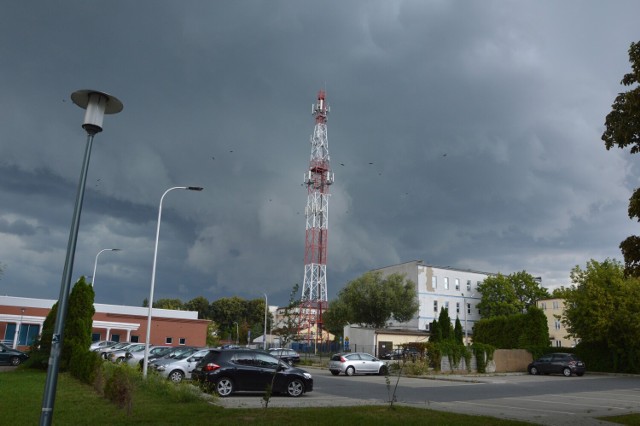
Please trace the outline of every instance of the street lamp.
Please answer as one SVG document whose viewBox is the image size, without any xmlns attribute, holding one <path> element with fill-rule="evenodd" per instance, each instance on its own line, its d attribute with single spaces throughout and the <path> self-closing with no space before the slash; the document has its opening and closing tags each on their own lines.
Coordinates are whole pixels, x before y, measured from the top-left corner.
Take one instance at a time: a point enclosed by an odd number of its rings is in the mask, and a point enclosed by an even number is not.
<svg viewBox="0 0 640 426">
<path fill-rule="evenodd" d="M 113 248 L 111 249 L 103 249 L 97 253 L 95 260 L 91 286 L 94 287 L 95 281 L 96 272 L 97 268 L 98 257 L 102 252 L 107 251 L 118 251 L 122 250 L 117 248 Z"/>
<path fill-rule="evenodd" d="M 264 325 L 263 344 L 263 350 L 266 350 L 267 322 L 268 302 L 267 294 L 263 292 L 265 299 L 265 306 L 264 321 Z"/>
<path fill-rule="evenodd" d="M 152 309 L 154 292 L 157 256 L 158 246 L 163 200 L 167 193 L 173 190 L 180 189 L 194 191 L 202 191 L 203 187 L 183 186 L 173 187 L 166 190 L 161 197 L 159 207 L 156 236 L 152 272 L 150 295 L 148 301 L 148 312 L 146 336 L 145 349 L 143 365 L 143 377 L 146 378 L 148 366 L 149 349 L 152 314 Z"/>
<path fill-rule="evenodd" d="M 236 346 L 240 345 L 239 344 L 239 329 L 238 322 L 234 322 L 234 323 L 236 326 Z"/>
<path fill-rule="evenodd" d="M 123 105 L 118 99 L 105 93 L 92 90 L 80 90 L 71 94 L 71 100 L 80 107 L 86 109 L 83 126 L 87 134 L 87 141 L 81 171 L 72 221 L 67 248 L 58 304 L 58 312 L 55 323 L 44 392 L 40 421 L 40 425 L 51 425 L 53 412 L 61 352 L 62 353 L 64 324 L 68 308 L 68 301 L 80 219 L 92 146 L 95 134 L 101 132 L 104 114 L 115 114 L 123 110 Z"/>
<path fill-rule="evenodd" d="M 464 344 L 466 345 L 468 344 L 467 340 L 467 309 L 466 298 L 463 292 L 461 294 L 463 298 L 464 318 L 464 323 L 465 321 L 464 328 Z"/>
</svg>

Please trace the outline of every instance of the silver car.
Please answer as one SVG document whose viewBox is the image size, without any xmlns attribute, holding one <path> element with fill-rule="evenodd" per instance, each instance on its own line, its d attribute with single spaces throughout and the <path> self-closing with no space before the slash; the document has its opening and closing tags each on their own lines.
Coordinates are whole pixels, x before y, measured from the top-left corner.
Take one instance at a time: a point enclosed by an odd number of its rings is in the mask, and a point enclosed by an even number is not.
<svg viewBox="0 0 640 426">
<path fill-rule="evenodd" d="M 146 344 L 138 343 L 136 344 L 132 344 L 124 348 L 108 352 L 106 358 L 113 362 L 120 363 L 126 361 L 126 353 L 131 352 L 144 351 Z"/>
<path fill-rule="evenodd" d="M 348 376 L 351 376 L 357 374 L 373 374 L 384 375 L 388 374 L 388 367 L 385 362 L 367 353 L 355 352 L 353 353 L 341 353 L 333 355 L 329 363 L 329 369 L 332 374 L 336 376 L 342 373 Z"/>
<path fill-rule="evenodd" d="M 191 352 L 186 352 L 182 355 L 176 358 L 163 358 L 155 360 L 151 365 L 159 374 L 171 380 L 175 383 L 179 383 L 184 379 L 191 379 L 191 373 L 198 363 L 205 355 L 209 353 L 210 349 L 204 349 L 200 348 Z"/>
</svg>

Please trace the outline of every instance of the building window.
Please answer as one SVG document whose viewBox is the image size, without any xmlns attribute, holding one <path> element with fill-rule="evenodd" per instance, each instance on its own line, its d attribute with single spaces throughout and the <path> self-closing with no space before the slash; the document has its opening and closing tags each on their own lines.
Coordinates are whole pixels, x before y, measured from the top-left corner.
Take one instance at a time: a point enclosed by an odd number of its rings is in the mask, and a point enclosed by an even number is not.
<svg viewBox="0 0 640 426">
<path fill-rule="evenodd" d="M 469 293 L 471 290 L 471 280 L 467 280 L 466 288 Z"/>
<path fill-rule="evenodd" d="M 445 307 L 448 311 L 449 307 L 449 303 L 450 302 L 446 301 L 444 303 L 444 309 Z"/>
<path fill-rule="evenodd" d="M 32 344 L 40 333 L 40 326 L 35 324 L 21 324 L 19 329 L 18 334 L 17 344 L 21 346 L 28 346 Z M 11 345 L 15 337 L 17 323 L 8 323 L 5 332 L 5 338 L 7 341 L 11 341 Z"/>
<path fill-rule="evenodd" d="M 449 279 L 450 278 L 446 277 L 444 279 L 444 289 L 447 290 L 449 289 Z"/>
<path fill-rule="evenodd" d="M 165 344 L 169 345 L 172 344 L 172 337 L 166 337 L 165 342 Z"/>
<path fill-rule="evenodd" d="M 560 320 L 555 320 L 555 330 L 560 330 L 561 328 L 561 324 Z"/>
<path fill-rule="evenodd" d="M 179 341 L 179 345 L 185 345 L 186 343 L 186 338 L 180 338 Z"/>
<path fill-rule="evenodd" d="M 458 291 L 460 290 L 460 281 L 457 277 L 455 280 L 455 290 Z"/>
<path fill-rule="evenodd" d="M 562 342 L 560 340 L 556 340 L 555 342 L 555 346 L 558 347 L 562 347 Z"/>
<path fill-rule="evenodd" d="M 118 334 L 111 334 L 111 338 L 107 340 L 111 340 L 116 342 L 120 342 L 120 335 Z"/>
<path fill-rule="evenodd" d="M 540 307 L 542 310 L 546 310 L 546 303 L 544 302 L 540 302 Z"/>
<path fill-rule="evenodd" d="M 553 309 L 555 310 L 559 309 L 559 302 L 557 301 L 553 301 Z"/>
<path fill-rule="evenodd" d="M 138 343 L 139 341 L 139 336 L 137 335 L 132 335 L 130 341 L 133 343 Z"/>
<path fill-rule="evenodd" d="M 469 314 L 470 316 L 471 312 L 471 304 L 469 303 L 467 303 L 467 314 Z"/>
<path fill-rule="evenodd" d="M 92 342 L 96 342 L 100 340 L 101 340 L 101 334 L 99 333 L 92 333 Z"/>
<path fill-rule="evenodd" d="M 458 301 L 456 304 L 456 313 L 459 314 L 460 312 L 460 304 Z"/>
<path fill-rule="evenodd" d="M 438 312 L 438 301 L 436 300 L 434 300 L 434 305 L 433 303 L 434 308 L 434 312 Z"/>
<path fill-rule="evenodd" d="M 432 276 L 432 285 L 433 289 L 437 289 L 437 278 L 436 276 Z"/>
</svg>

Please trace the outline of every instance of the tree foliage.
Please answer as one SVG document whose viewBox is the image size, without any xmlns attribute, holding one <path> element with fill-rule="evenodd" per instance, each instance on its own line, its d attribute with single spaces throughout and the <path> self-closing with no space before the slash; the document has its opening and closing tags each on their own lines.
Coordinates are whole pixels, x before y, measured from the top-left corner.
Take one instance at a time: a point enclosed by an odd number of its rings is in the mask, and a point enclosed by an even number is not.
<svg viewBox="0 0 640 426">
<path fill-rule="evenodd" d="M 390 318 L 400 322 L 406 322 L 413 318 L 418 311 L 419 307 L 415 283 L 405 278 L 403 274 L 393 274 L 383 278 L 379 271 L 365 273 L 360 277 L 348 283 L 339 293 L 337 298 L 338 302 L 331 302 L 329 309 L 329 313 L 332 308 L 340 311 L 339 319 L 343 326 L 349 323 L 378 328 L 385 327 Z"/>
<path fill-rule="evenodd" d="M 626 91 L 618 94 L 605 121 L 605 130 L 602 136 L 606 149 L 609 150 L 613 147 L 623 148 L 630 147 L 630 154 L 640 153 L 640 86 L 637 85 L 640 81 L 640 42 L 631 43 L 628 53 L 632 71 L 624 75 L 621 84 L 628 87 L 635 86 Z M 619 245 L 625 261 L 624 272 L 626 276 L 640 276 L 640 236 L 630 236 Z M 636 188 L 630 198 L 628 212 L 629 218 L 640 220 L 640 188 Z"/>
<path fill-rule="evenodd" d="M 499 316 L 509 316 L 525 312 L 530 306 L 536 306 L 537 301 L 549 297 L 548 291 L 540 285 L 536 279 L 525 271 L 521 271 L 507 276 L 501 274 L 487 277 L 483 282 L 478 285 L 477 289 L 482 295 L 481 301 L 478 305 L 482 318 L 489 318 Z"/>
<path fill-rule="evenodd" d="M 589 261 L 584 270 L 577 265 L 571 272 L 572 287 L 567 293 L 565 299 L 565 311 L 562 319 L 571 337 L 578 338 L 587 345 L 605 347 L 611 355 L 612 363 L 618 371 L 640 371 L 640 301 L 640 280 L 635 277 L 625 277 L 623 265 L 617 261 L 608 259 L 603 262 Z"/>
<path fill-rule="evenodd" d="M 209 319 L 210 315 L 210 303 L 206 298 L 202 296 L 198 296 L 184 304 L 184 309 L 190 311 L 198 311 L 198 319 Z"/>
<path fill-rule="evenodd" d="M 497 316 L 482 319 L 475 324 L 473 330 L 474 344 L 478 343 L 487 344 L 497 348 L 506 349 L 529 349 L 533 347 L 546 347 L 550 344 L 547 320 L 542 310 L 534 306 L 530 306 L 525 314 L 521 313 L 507 316 Z"/>
<path fill-rule="evenodd" d="M 264 324 L 265 302 L 263 298 L 248 300 L 235 296 L 231 297 L 218 299 L 210 304 L 210 318 L 220 326 L 220 331 L 229 335 L 235 335 L 236 331 L 236 323 L 237 321 L 240 334 L 239 341 L 245 341 L 248 337 L 248 333 L 250 329 L 253 336 L 262 335 Z M 267 320 L 268 324 L 272 322 L 271 314 L 268 313 Z"/>
<path fill-rule="evenodd" d="M 91 338 L 93 321 L 93 317 L 95 313 L 94 302 L 95 294 L 92 286 L 85 281 L 85 277 L 83 275 L 73 287 L 69 295 L 67 316 L 65 321 L 63 343 L 63 347 L 60 366 L 63 370 L 70 366 L 72 357 L 74 353 L 83 352 L 89 352 L 89 348 L 91 344 Z"/>
</svg>

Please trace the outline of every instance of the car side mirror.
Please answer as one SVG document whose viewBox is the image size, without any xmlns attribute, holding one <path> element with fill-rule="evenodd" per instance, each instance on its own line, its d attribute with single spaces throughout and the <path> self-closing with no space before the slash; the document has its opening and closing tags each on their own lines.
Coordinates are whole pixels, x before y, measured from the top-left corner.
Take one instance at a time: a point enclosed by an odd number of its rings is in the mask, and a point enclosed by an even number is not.
<svg viewBox="0 0 640 426">
<path fill-rule="evenodd" d="M 278 371 L 283 371 L 287 369 L 287 367 L 281 364 L 279 364 L 277 370 Z"/>
</svg>

